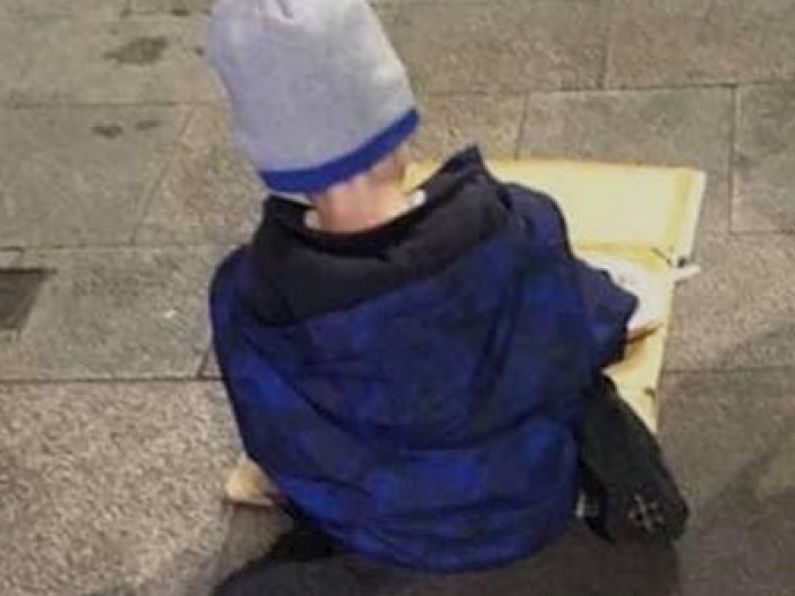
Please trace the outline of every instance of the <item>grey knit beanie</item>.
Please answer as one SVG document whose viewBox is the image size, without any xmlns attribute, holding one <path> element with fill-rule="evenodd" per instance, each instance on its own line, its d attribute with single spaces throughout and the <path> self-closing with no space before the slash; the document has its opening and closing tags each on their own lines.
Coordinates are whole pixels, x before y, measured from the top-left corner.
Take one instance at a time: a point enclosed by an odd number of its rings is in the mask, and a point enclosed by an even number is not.
<svg viewBox="0 0 795 596">
<path fill-rule="evenodd" d="M 233 113 L 236 139 L 271 191 L 290 193 L 318 192 L 365 171 L 399 146 L 417 128 L 418 118 L 414 98 L 404 67 L 387 38 L 367 0 L 220 0 L 213 10 L 209 31 L 207 54 L 227 90 Z"/>
</svg>

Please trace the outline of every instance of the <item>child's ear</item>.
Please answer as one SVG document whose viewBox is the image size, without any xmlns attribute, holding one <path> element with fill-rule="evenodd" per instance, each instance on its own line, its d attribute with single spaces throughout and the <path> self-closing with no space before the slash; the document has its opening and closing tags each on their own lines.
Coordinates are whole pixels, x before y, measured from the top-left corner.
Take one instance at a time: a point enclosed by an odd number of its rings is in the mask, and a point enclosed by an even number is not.
<svg viewBox="0 0 795 596">
<path fill-rule="evenodd" d="M 407 140 L 399 147 L 396 153 L 398 158 L 404 169 L 407 169 L 411 162 L 414 161 L 414 149 L 411 140 Z"/>
<path fill-rule="evenodd" d="M 371 179 L 380 183 L 402 183 L 405 177 L 409 161 L 408 156 L 408 152 L 405 143 L 386 156 L 367 173 Z"/>
<path fill-rule="evenodd" d="M 404 183 L 408 168 L 412 160 L 412 150 L 409 141 L 406 141 L 394 152 L 393 156 L 395 163 L 395 176 L 399 182 Z"/>
</svg>

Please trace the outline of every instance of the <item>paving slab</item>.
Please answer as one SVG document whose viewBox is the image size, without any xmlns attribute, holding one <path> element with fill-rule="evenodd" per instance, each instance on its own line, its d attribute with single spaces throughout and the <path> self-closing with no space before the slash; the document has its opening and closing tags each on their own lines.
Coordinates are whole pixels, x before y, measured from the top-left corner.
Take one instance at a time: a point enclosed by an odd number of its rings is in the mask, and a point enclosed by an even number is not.
<svg viewBox="0 0 795 596">
<path fill-rule="evenodd" d="M 0 536 L 0 592 L 6 596 L 24 596 L 94 594 L 201 594 L 211 580 L 210 574 L 226 540 L 230 509 L 221 499 L 222 480 L 239 449 L 229 409 L 220 386 L 213 384 L 140 383 L 94 384 L 0 384 L 0 525 L 4 528 Z"/>
<path fill-rule="evenodd" d="M 742 0 L 616 0 L 613 11 L 606 83 L 608 87 L 638 87 L 792 79 L 795 75 L 795 4 L 790 0 L 757 0 L 753 2 Z"/>
<path fill-rule="evenodd" d="M 50 33 L 24 77 L 7 92 L 8 101 L 14 106 L 68 104 L 186 103 L 218 100 L 219 94 L 215 80 L 203 56 L 206 16 L 142 16 L 101 23 L 81 18 L 61 20 L 51 27 Z"/>
<path fill-rule="evenodd" d="M 665 403 L 663 408 L 661 438 L 671 465 L 691 503 L 692 513 L 690 529 L 679 546 L 681 595 L 686 596 L 704 596 L 715 594 L 730 596 L 785 596 L 792 593 L 795 576 L 791 554 L 795 546 L 795 469 L 791 462 L 795 446 L 795 403 L 792 399 L 795 370 L 678 374 L 668 375 L 663 384 Z"/>
<path fill-rule="evenodd" d="M 744 87 L 739 90 L 737 102 L 738 118 L 735 146 L 734 189 L 732 223 L 732 230 L 746 232 L 795 231 L 795 84 L 776 84 L 760 86 Z"/>
<path fill-rule="evenodd" d="M 187 115 L 186 108 L 146 107 L 123 107 L 70 108 L 50 108 L 0 111 L 0 151 L 4 183 L 0 191 L 0 237 L 3 243 L 22 246 L 73 246 L 129 243 L 142 209 L 171 154 L 172 148 Z"/>
<path fill-rule="evenodd" d="M 609 91 L 566 93 L 542 93 L 530 95 L 520 148 L 521 157 L 558 157 L 587 159 L 600 161 L 693 167 L 706 171 L 709 177 L 701 221 L 701 230 L 725 231 L 729 223 L 729 194 L 728 185 L 732 121 L 732 93 L 725 89 L 688 89 L 621 92 Z"/>
<path fill-rule="evenodd" d="M 175 148 L 175 154 L 156 192 L 136 237 L 139 244 L 167 244 L 185 242 L 225 243 L 245 240 L 255 227 L 262 214 L 262 202 L 266 194 L 264 187 L 232 140 L 226 110 L 218 107 L 202 107 L 196 109 L 186 131 Z"/>
<path fill-rule="evenodd" d="M 389 4 L 378 7 L 386 29 L 407 65 L 415 87 L 421 92 L 520 92 L 533 89 L 594 88 L 601 83 L 607 27 L 606 3 L 596 0 L 494 0 L 480 3 L 457 2 L 453 11 L 447 2 Z"/>
<path fill-rule="evenodd" d="M 171 14 L 177 16 L 188 16 L 194 14 L 208 14 L 216 0 L 129 0 L 127 7 L 127 12 L 131 14 Z"/>
<path fill-rule="evenodd" d="M 57 17 L 71 17 L 78 16 L 101 20 L 107 20 L 121 16 L 127 0 L 3 0 L 0 10 L 0 15 L 3 19 L 24 20 L 39 20 Z"/>
<path fill-rule="evenodd" d="M 768 235 L 738 236 L 704 235 L 696 259 L 704 272 L 679 287 L 674 303 L 674 314 L 665 365 L 668 370 L 762 368 L 795 366 L 795 284 L 795 238 L 790 235 Z"/>
<path fill-rule="evenodd" d="M 23 251 L 16 249 L 0 249 L 0 268 L 5 268 L 13 266 L 21 257 Z"/>
<path fill-rule="evenodd" d="M 10 19 L 5 13 L 4 4 L 0 3 L 0 101 L 6 100 L 8 91 L 21 79 L 33 62 L 46 38 L 46 31 L 51 28 L 51 24 L 22 22 Z"/>
<path fill-rule="evenodd" d="M 414 158 L 442 160 L 469 144 L 477 143 L 488 158 L 514 158 L 524 109 L 524 98 L 518 95 L 466 94 L 436 94 L 420 97 L 418 101 L 422 116 L 421 130 L 412 142 Z"/>
<path fill-rule="evenodd" d="M 21 334 L 15 342 L 0 345 L 0 380 L 183 378 L 194 378 L 209 340 L 206 310 L 206 294 L 211 273 L 224 252 L 217 247 L 184 249 L 96 249 L 92 250 L 30 251 L 25 254 L 21 265 L 54 269 L 56 273 L 45 283 Z"/>
</svg>

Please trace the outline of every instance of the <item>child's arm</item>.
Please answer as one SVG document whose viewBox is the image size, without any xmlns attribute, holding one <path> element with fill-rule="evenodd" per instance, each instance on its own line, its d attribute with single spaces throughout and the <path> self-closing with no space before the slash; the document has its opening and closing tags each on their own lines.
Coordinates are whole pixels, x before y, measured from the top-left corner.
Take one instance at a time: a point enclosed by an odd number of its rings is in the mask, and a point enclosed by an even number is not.
<svg viewBox="0 0 795 596">
<path fill-rule="evenodd" d="M 605 271 L 595 269 L 581 260 L 573 258 L 574 267 L 593 337 L 595 341 L 596 357 L 599 368 L 604 368 L 622 359 L 624 355 L 626 343 L 629 338 L 629 322 L 638 305 L 638 298 L 616 285 Z"/>
<path fill-rule="evenodd" d="M 655 275 L 645 267 L 630 260 L 596 254 L 583 256 L 584 260 L 594 268 L 604 271 L 616 285 L 637 297 L 638 305 L 628 324 L 627 335 L 627 341 L 633 342 L 641 339 L 653 333 L 664 324 L 665 298 L 660 275 Z"/>
<path fill-rule="evenodd" d="M 564 217 L 558 205 L 551 197 L 516 184 L 505 185 L 508 199 L 513 209 L 524 221 L 539 254 L 549 254 L 570 260 L 583 303 L 594 342 L 595 359 L 600 369 L 622 359 L 628 335 L 629 322 L 638 305 L 638 298 L 616 285 L 605 272 L 595 269 L 575 256 L 571 248 Z"/>
</svg>

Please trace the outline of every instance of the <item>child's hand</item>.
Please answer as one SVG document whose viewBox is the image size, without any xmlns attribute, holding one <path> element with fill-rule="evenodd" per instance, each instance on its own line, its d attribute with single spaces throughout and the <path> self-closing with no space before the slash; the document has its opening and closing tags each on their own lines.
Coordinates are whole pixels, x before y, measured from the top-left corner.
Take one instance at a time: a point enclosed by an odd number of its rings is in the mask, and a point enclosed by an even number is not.
<svg viewBox="0 0 795 596">
<path fill-rule="evenodd" d="M 227 500 L 235 504 L 240 504 L 271 508 L 281 506 L 285 500 L 276 487 L 256 463 L 249 459 L 245 454 L 242 454 L 227 480 L 225 487 L 225 496 Z"/>
</svg>

